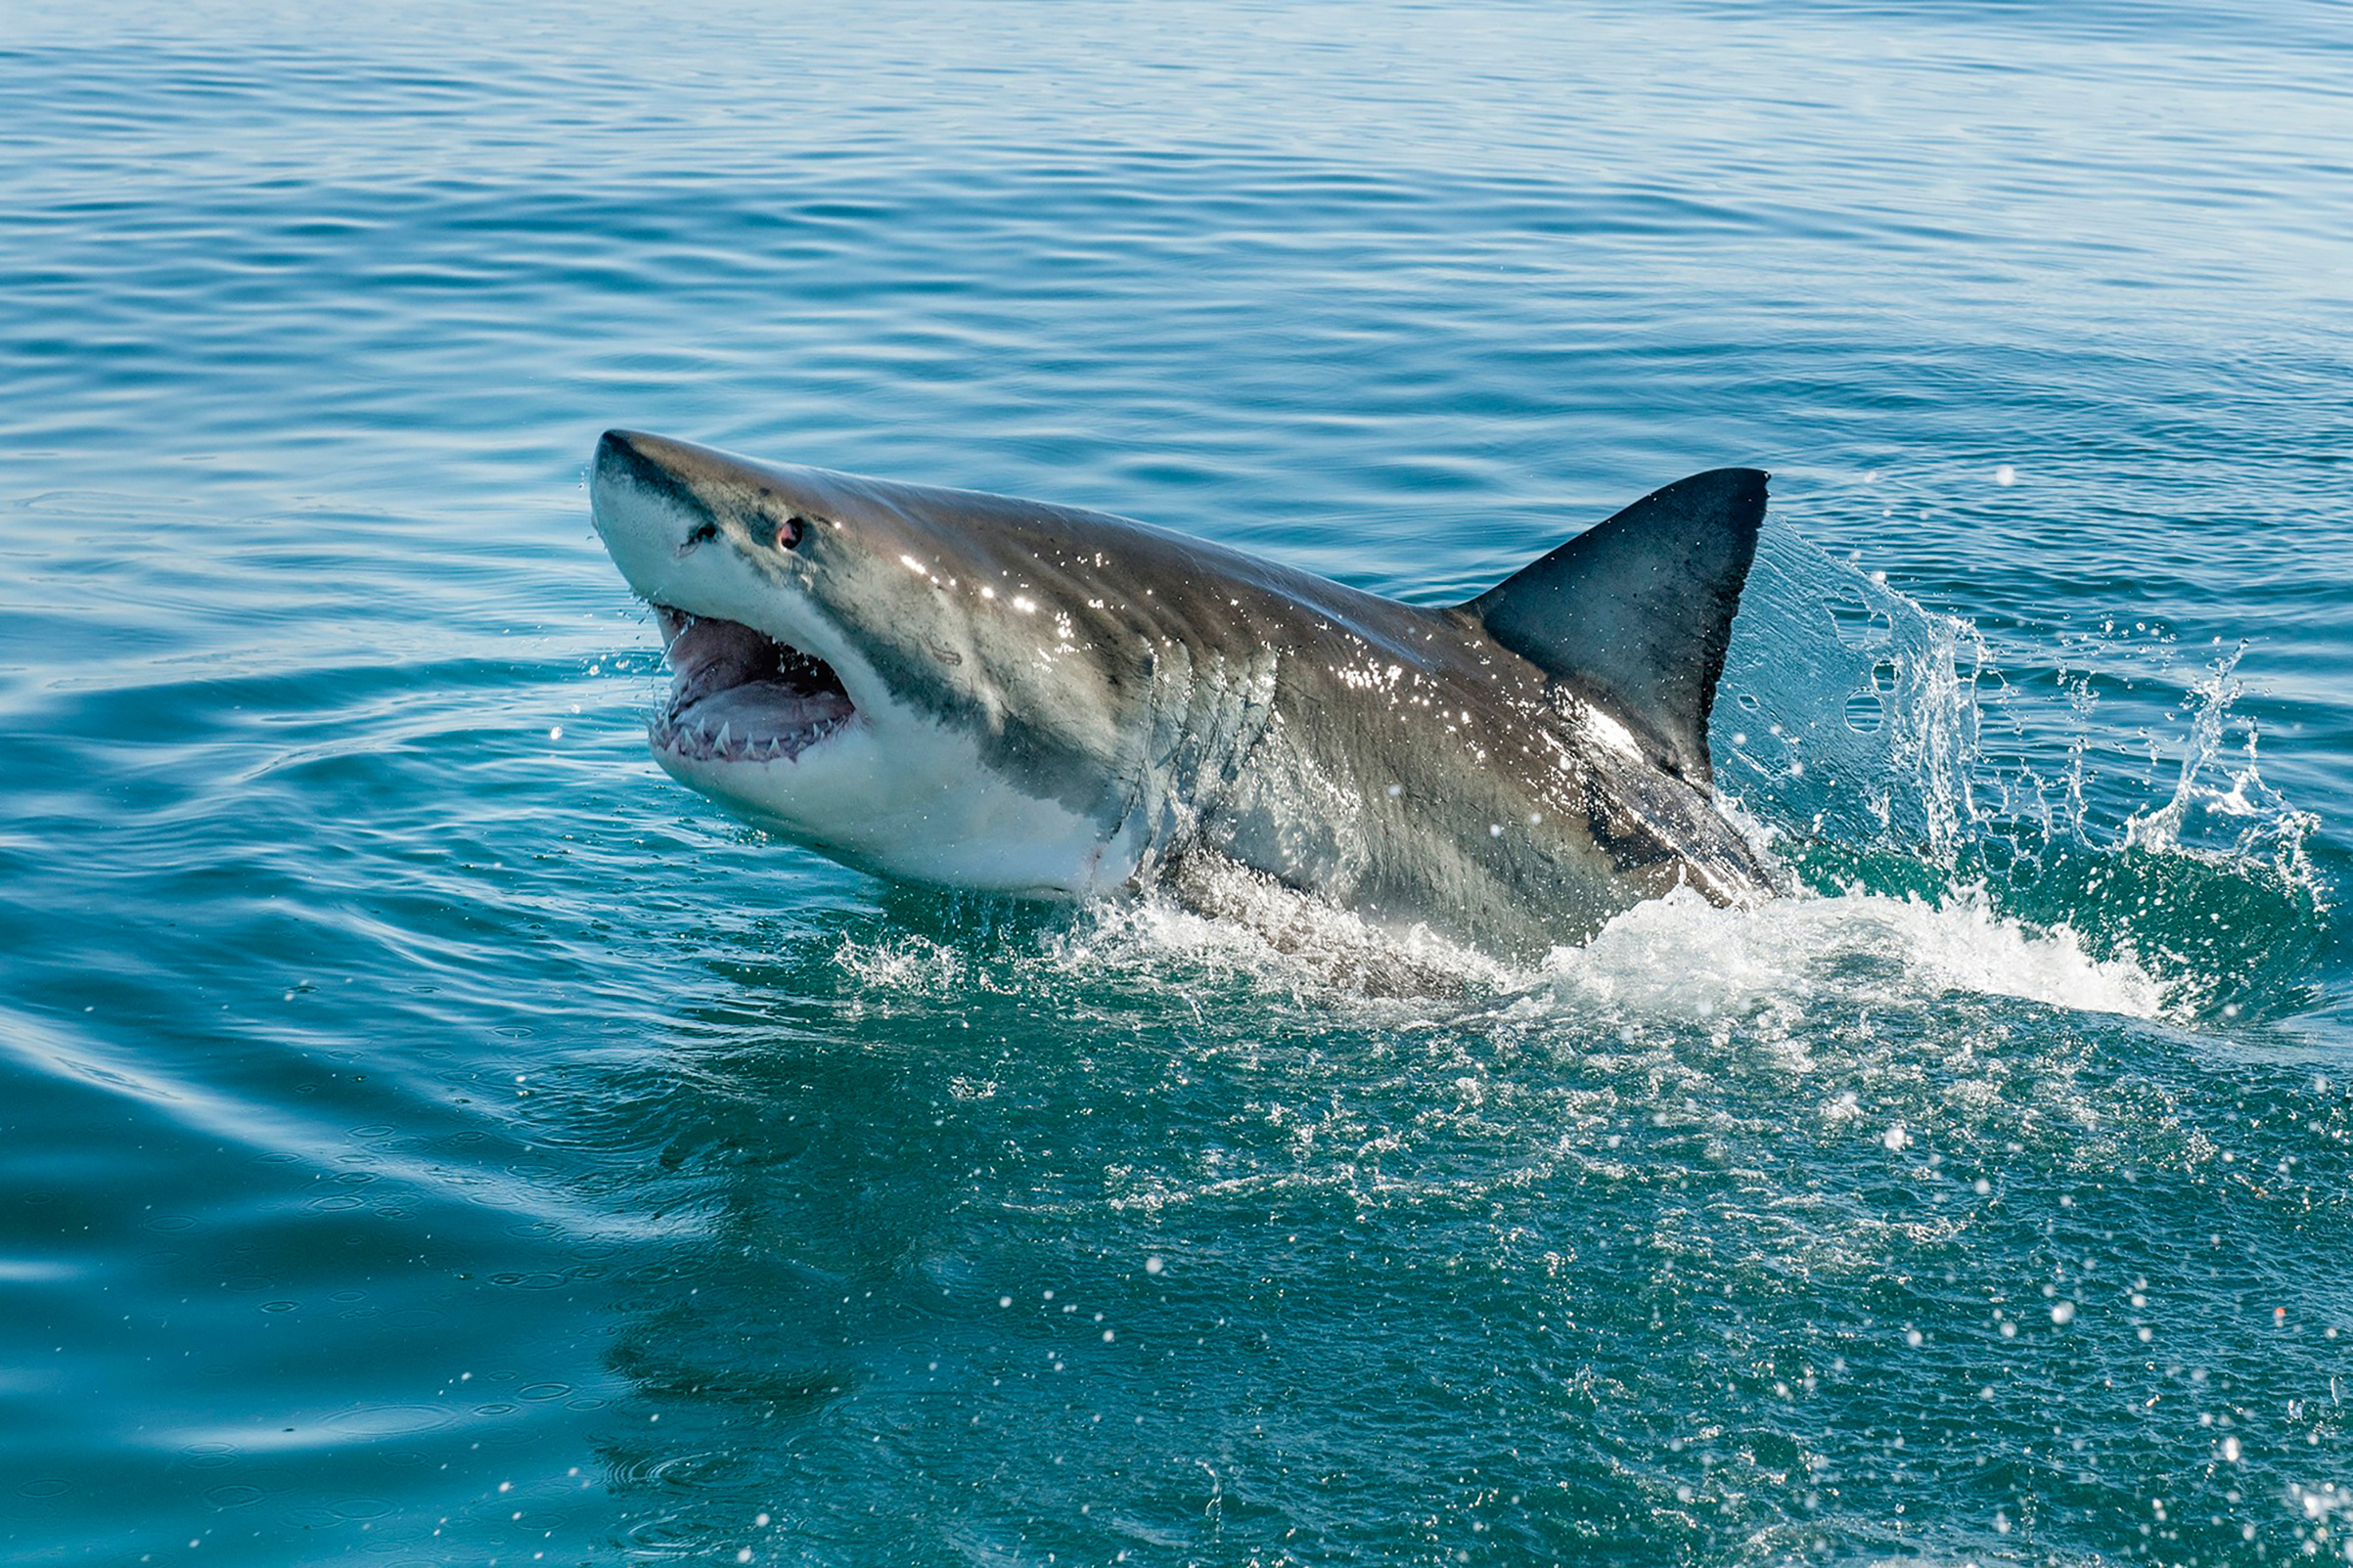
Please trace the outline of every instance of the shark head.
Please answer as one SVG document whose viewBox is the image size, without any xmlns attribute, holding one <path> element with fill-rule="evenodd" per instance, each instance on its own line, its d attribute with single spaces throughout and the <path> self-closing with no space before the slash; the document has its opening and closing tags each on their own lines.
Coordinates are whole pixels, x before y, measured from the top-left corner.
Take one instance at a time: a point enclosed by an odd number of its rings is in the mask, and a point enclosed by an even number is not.
<svg viewBox="0 0 2353 1568">
<path fill-rule="evenodd" d="M 852 865 L 917 881 L 1046 896 L 1079 896 L 1124 881 L 1143 853 L 1140 801 L 1146 768 L 1135 738 L 1150 731 L 1151 648 L 1123 619 L 1096 534 L 1120 522 L 1025 503 L 752 461 L 663 437 L 613 429 L 601 439 L 590 473 L 594 525 L 631 588 L 656 608 L 674 676 L 667 702 L 650 726 L 651 748 L 662 769 L 737 815 Z"/>
</svg>

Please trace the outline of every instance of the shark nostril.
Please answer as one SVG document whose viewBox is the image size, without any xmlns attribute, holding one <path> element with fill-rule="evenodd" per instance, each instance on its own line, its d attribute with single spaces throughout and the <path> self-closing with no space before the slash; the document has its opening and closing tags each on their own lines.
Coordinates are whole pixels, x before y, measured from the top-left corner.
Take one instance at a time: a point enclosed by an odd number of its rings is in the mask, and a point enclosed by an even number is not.
<svg viewBox="0 0 2353 1568">
<path fill-rule="evenodd" d="M 805 535 L 806 521 L 798 515 L 791 515 L 779 522 L 774 536 L 776 547 L 784 552 L 797 550 Z"/>
<path fill-rule="evenodd" d="M 718 537 L 718 529 L 715 521 L 706 519 L 688 535 L 681 549 L 681 553 L 710 542 Z"/>
</svg>

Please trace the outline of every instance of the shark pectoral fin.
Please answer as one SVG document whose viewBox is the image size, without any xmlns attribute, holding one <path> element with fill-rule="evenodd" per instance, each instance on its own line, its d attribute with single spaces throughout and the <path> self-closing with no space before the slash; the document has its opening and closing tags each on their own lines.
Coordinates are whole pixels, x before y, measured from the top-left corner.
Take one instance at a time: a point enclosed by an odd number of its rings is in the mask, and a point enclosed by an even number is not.
<svg viewBox="0 0 2353 1568">
<path fill-rule="evenodd" d="M 1697 784 L 1711 782 L 1706 726 L 1741 595 L 1767 505 L 1767 472 L 1750 469 L 1722 469 L 1685 478 L 1648 496 L 1461 606 L 1499 644 L 1599 701 L 1654 745 L 1664 766 Z"/>
</svg>

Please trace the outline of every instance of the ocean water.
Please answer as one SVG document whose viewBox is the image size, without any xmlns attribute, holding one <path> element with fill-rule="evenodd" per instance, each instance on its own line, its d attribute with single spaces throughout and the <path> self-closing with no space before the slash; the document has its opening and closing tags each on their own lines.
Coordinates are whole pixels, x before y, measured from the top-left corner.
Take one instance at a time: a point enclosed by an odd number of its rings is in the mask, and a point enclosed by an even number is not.
<svg viewBox="0 0 2353 1568">
<path fill-rule="evenodd" d="M 2353 28 L 2342 6 L 1095 4 L 286 7 L 103 0 L 0 13 L 0 1556 L 10 1563 L 2282 1563 L 2353 1559 Z M 1720 786 L 1802 891 L 1746 914 L 1666 900 L 1527 969 L 1430 949 L 1436 986 L 1363 984 L 1373 937 L 1340 920 L 1292 952 L 1150 896 L 1077 912 L 887 886 L 729 823 L 647 758 L 659 648 L 587 526 L 584 464 L 611 424 L 890 477 L 1020 493 L 1137 515 L 1425 603 L 1466 596 L 1661 482 L 1723 463 L 1773 469 L 1775 506 L 1716 714 Z"/>
</svg>

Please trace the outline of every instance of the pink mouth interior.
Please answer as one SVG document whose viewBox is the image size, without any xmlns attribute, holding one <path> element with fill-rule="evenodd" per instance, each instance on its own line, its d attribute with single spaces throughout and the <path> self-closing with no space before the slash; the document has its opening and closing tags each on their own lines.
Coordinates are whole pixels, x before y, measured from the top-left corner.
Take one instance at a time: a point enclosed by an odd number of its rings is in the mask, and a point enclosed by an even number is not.
<svg viewBox="0 0 2353 1568">
<path fill-rule="evenodd" d="M 656 606 L 674 675 L 670 702 L 651 727 L 656 748 L 699 761 L 766 762 L 791 759 L 839 730 L 856 712 L 836 672 L 826 662 L 739 622 L 694 616 L 663 606 Z"/>
</svg>

